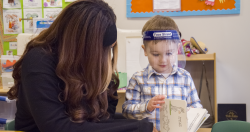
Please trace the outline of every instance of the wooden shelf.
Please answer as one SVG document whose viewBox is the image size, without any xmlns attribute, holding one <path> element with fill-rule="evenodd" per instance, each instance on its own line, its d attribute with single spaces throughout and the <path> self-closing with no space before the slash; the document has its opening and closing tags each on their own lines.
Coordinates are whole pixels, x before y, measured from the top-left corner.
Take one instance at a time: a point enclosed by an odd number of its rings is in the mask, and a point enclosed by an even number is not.
<svg viewBox="0 0 250 132">
<path fill-rule="evenodd" d="M 117 90 L 118 95 L 120 93 L 125 93 L 127 91 L 125 90 Z"/>
<path fill-rule="evenodd" d="M 0 87 L 0 95 L 8 96 L 7 95 L 7 91 L 8 93 L 9 89 L 2 89 L 2 87 Z"/>
<path fill-rule="evenodd" d="M 3 89 L 0 87 L 1 88 L 0 91 L 0 95 L 7 95 L 7 91 L 8 93 L 9 89 Z M 125 93 L 127 91 L 125 90 L 117 90 L 117 93 Z"/>
<path fill-rule="evenodd" d="M 189 57 L 186 56 L 186 61 L 214 61 L 215 59 L 215 53 L 211 54 L 200 54 L 192 55 Z M 182 58 L 181 56 L 178 57 L 180 61 Z"/>
</svg>

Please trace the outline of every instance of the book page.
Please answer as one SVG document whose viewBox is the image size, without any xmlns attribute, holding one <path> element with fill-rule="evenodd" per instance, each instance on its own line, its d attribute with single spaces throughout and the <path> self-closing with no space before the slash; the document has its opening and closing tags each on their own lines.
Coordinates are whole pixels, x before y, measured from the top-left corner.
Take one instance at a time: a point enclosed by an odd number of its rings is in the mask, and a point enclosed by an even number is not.
<svg viewBox="0 0 250 132">
<path fill-rule="evenodd" d="M 195 132 L 198 131 L 198 130 L 205 121 L 209 118 L 210 114 L 206 114 L 206 115 L 201 122 L 197 128 Z"/>
<path fill-rule="evenodd" d="M 206 117 L 207 111 L 206 109 L 198 108 L 189 108 L 191 107 L 187 108 L 187 112 L 188 124 L 188 132 L 196 132 L 197 129 L 198 131 L 198 127 L 199 127 L 201 123 L 204 119 Z"/>
<path fill-rule="evenodd" d="M 160 110 L 160 131 L 163 132 L 187 132 L 187 113 L 186 108 L 187 104 L 186 101 L 182 100 L 179 100 L 165 99 L 165 103 Z"/>
</svg>

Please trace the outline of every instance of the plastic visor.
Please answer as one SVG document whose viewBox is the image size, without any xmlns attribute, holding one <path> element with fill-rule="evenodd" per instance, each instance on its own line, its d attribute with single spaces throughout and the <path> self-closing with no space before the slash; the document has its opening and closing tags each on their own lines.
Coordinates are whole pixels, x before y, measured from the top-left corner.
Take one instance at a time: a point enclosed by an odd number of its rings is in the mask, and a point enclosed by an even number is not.
<svg viewBox="0 0 250 132">
<path fill-rule="evenodd" d="M 144 32 L 143 38 L 144 48 L 144 53 L 145 57 L 142 60 L 145 62 L 145 58 L 146 60 L 147 58 L 148 62 L 156 72 L 167 76 L 172 73 L 172 72 L 177 70 L 178 66 L 180 68 L 185 68 L 186 63 L 185 54 L 181 42 L 179 34 L 176 30 L 165 30 L 161 31 L 148 31 Z M 145 66 L 145 64 L 144 63 L 144 68 Z"/>
</svg>

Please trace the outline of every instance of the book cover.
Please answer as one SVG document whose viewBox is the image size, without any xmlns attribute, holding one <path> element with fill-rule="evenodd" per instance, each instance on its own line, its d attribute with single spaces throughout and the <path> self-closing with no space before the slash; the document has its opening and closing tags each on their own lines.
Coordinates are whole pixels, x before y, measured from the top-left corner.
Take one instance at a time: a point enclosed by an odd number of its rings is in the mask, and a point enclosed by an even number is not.
<svg viewBox="0 0 250 132">
<path fill-rule="evenodd" d="M 196 132 L 199 128 L 209 116 L 208 111 L 205 109 L 199 108 L 195 108 L 187 107 L 187 105 L 186 101 L 182 100 L 165 99 L 165 104 L 162 105 L 162 108 L 160 108 L 160 131 L 163 132 Z"/>
<path fill-rule="evenodd" d="M 187 105 L 186 101 L 180 100 L 165 99 L 165 103 L 160 110 L 160 131 L 163 132 L 187 132 L 187 111 L 186 107 Z"/>
<path fill-rule="evenodd" d="M 246 104 L 218 104 L 218 121 L 235 120 L 246 121 Z"/>
</svg>

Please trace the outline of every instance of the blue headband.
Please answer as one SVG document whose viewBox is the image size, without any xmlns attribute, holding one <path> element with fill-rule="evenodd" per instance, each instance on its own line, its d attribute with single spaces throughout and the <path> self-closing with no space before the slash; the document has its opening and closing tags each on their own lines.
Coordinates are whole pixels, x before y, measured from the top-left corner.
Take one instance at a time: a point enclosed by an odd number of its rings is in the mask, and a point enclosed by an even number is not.
<svg viewBox="0 0 250 132">
<path fill-rule="evenodd" d="M 180 40 L 179 32 L 175 30 L 160 30 L 156 31 L 145 31 L 143 34 L 143 40 L 177 40 L 175 39 Z"/>
</svg>

